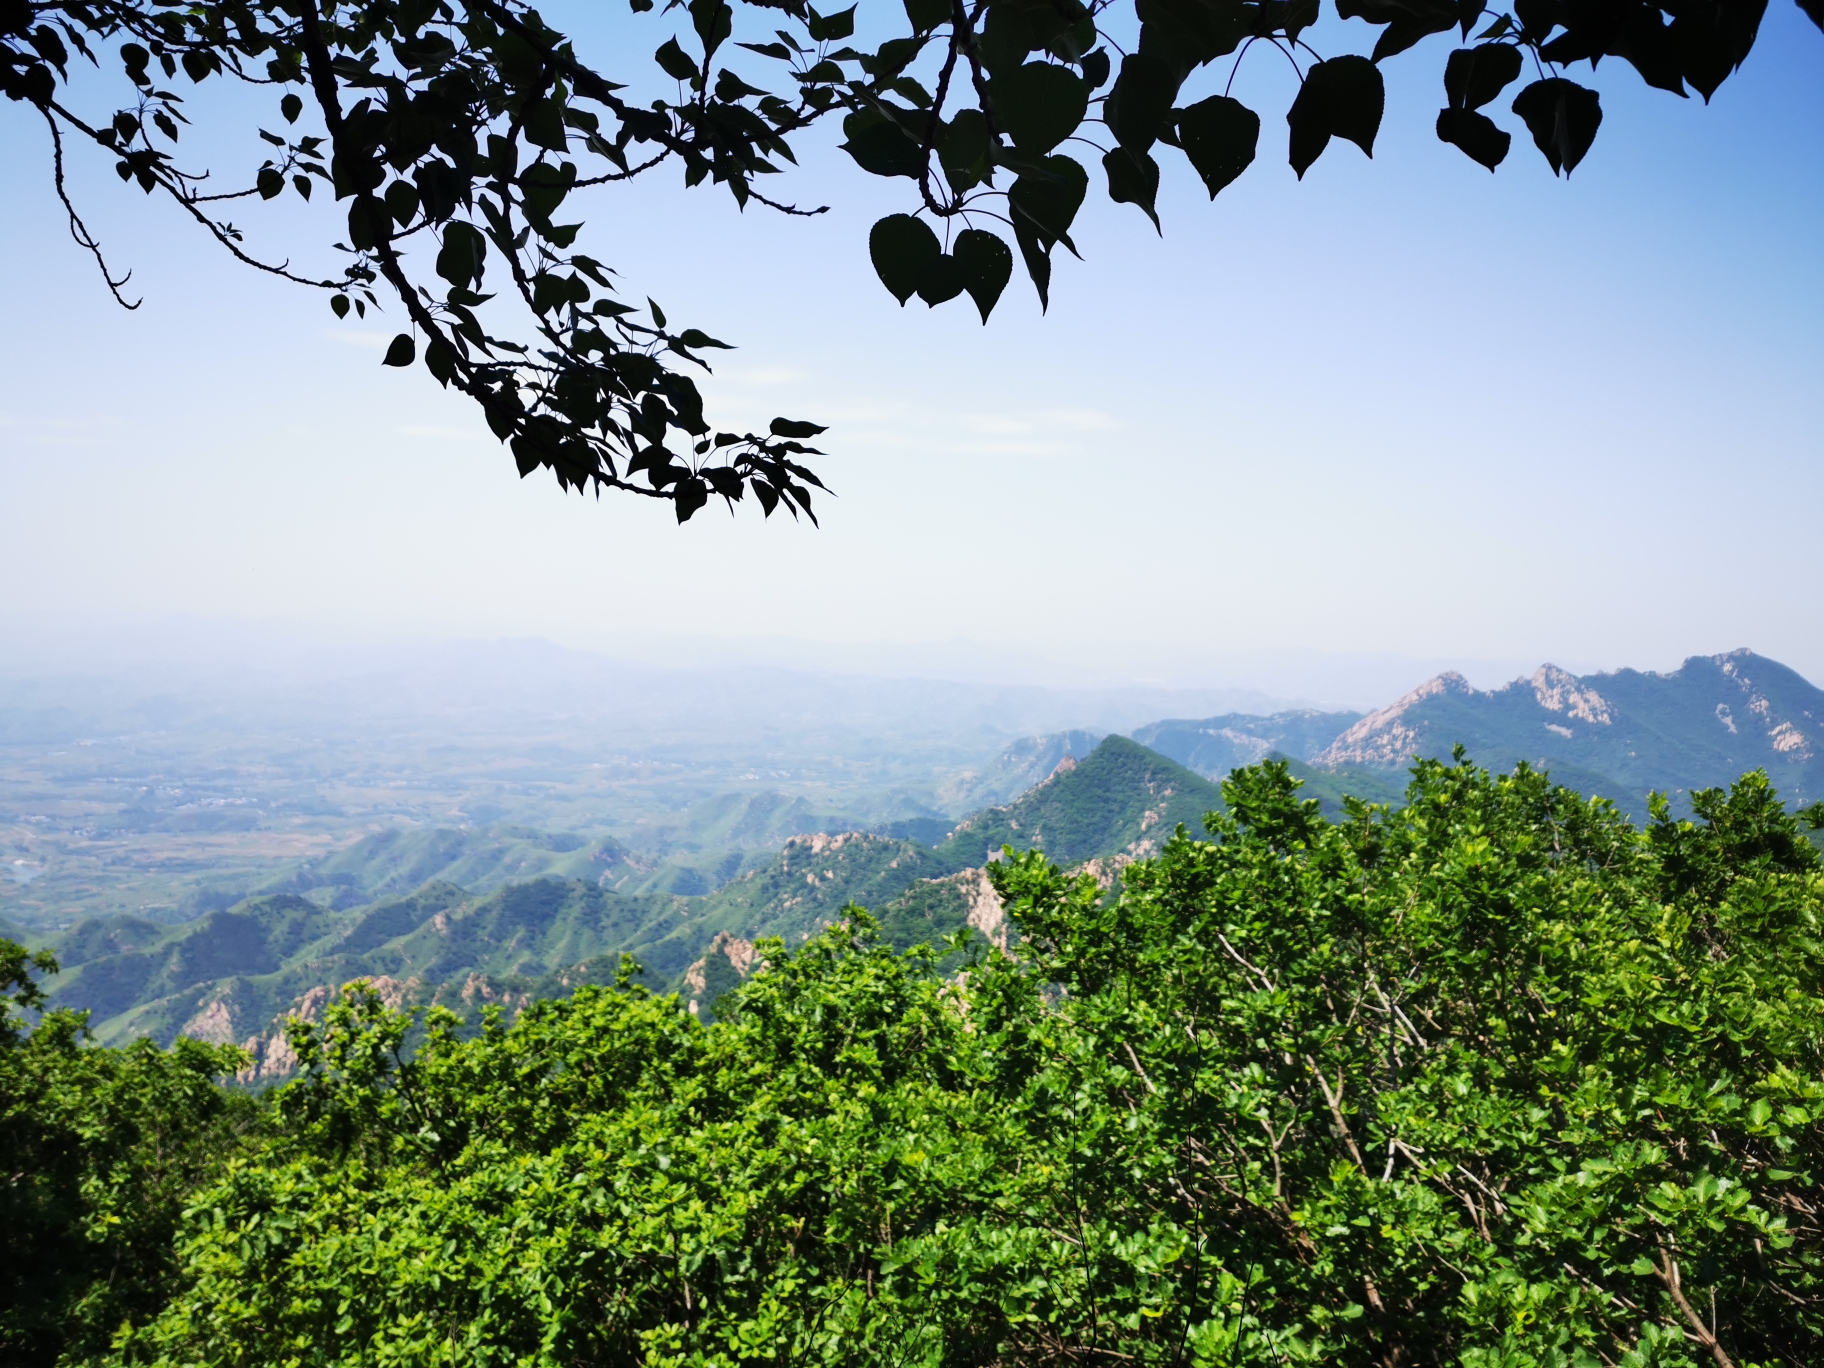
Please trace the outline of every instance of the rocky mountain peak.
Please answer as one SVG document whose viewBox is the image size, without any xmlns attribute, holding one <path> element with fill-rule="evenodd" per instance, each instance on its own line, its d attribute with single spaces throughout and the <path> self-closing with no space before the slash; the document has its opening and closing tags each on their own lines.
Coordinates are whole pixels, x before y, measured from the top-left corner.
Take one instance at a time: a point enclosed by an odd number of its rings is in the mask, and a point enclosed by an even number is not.
<svg viewBox="0 0 1824 1368">
<path fill-rule="evenodd" d="M 1612 725 L 1613 717 L 1610 706 L 1597 692 L 1575 676 L 1547 662 L 1531 678 L 1530 682 L 1538 705 L 1549 711 L 1565 714 L 1569 718 L 1596 725 Z"/>
</svg>

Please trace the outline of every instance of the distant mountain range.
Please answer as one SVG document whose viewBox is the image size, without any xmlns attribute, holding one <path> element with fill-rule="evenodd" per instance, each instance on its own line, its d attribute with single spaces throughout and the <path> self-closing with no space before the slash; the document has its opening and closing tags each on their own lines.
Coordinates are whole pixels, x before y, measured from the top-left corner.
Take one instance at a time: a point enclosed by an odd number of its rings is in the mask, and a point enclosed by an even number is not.
<svg viewBox="0 0 1824 1368">
<path fill-rule="evenodd" d="M 1263 718 L 1229 714 L 1200 721 L 1163 721 L 1135 731 L 1135 739 L 1208 776 L 1272 752 L 1283 753 L 1323 770 L 1398 773 L 1416 756 L 1446 758 L 1459 743 L 1476 762 L 1500 771 L 1525 760 L 1585 794 L 1606 796 L 1637 817 L 1644 814 L 1648 791 L 1660 790 L 1677 797 L 1697 788 L 1727 784 L 1750 769 L 1763 768 L 1786 799 L 1801 804 L 1824 797 L 1824 692 L 1778 662 L 1742 650 L 1690 658 L 1676 671 L 1664 674 L 1627 670 L 1578 677 L 1549 664 L 1496 690 L 1478 691 L 1456 672 L 1441 673 L 1387 707 L 1369 714 L 1286 712 Z"/>
<path fill-rule="evenodd" d="M 1460 743 L 1478 763 L 1502 770 L 1523 759 L 1639 815 L 1649 788 L 1684 794 L 1761 766 L 1795 803 L 1824 796 L 1824 693 L 1781 665 L 1743 651 L 1691 659 L 1669 675 L 1627 671 L 1578 677 L 1551 666 L 1496 690 L 1477 691 L 1456 673 L 1441 675 L 1373 714 L 1302 711 L 1155 722 L 1130 738 L 1075 731 L 1024 740 L 966 782 L 991 801 L 953 825 L 922 817 L 867 831 L 774 794 L 731 795 L 655 820 L 664 837 L 639 852 L 616 840 L 512 827 L 383 831 L 269 878 L 248 898 L 173 927 L 131 917 L 90 918 L 63 932 L 29 937 L 56 950 L 65 968 L 50 986 L 56 1004 L 87 1009 L 103 1041 L 145 1034 L 164 1043 L 181 1034 L 246 1044 L 257 1059 L 249 1077 L 276 1077 L 291 1068 L 280 1027 L 287 1014 L 315 1012 L 339 983 L 365 976 L 393 1002 L 440 1003 L 473 1018 L 489 1002 L 510 1006 L 615 977 L 623 952 L 640 960 L 651 985 L 679 990 L 701 1015 L 757 965 L 755 940 L 772 935 L 798 943 L 857 903 L 871 909 L 895 944 L 936 942 L 965 926 L 1004 942 L 1002 911 L 982 870 L 1003 848 L 1037 849 L 1108 884 L 1126 862 L 1149 855 L 1181 823 L 1198 833 L 1203 814 L 1222 805 L 1217 779 L 1236 766 L 1279 755 L 1333 815 L 1347 792 L 1372 801 L 1397 801 L 1412 756 L 1446 756 Z"/>
</svg>

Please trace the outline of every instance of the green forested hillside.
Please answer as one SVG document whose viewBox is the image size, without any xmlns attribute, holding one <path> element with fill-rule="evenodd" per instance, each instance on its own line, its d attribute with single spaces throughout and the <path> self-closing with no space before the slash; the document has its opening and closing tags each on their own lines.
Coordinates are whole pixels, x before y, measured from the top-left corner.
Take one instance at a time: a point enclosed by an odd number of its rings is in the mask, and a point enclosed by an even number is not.
<svg viewBox="0 0 1824 1368">
<path fill-rule="evenodd" d="M 313 894 L 269 893 L 178 927 L 124 919 L 94 919 L 48 941 L 65 963 L 49 990 L 56 1005 L 89 1011 L 98 1036 L 110 1042 L 144 1034 L 165 1045 L 181 1034 L 218 1043 L 249 1044 L 268 1076 L 290 1068 L 279 1046 L 284 1016 L 358 976 L 383 980 L 391 1001 L 447 1004 L 472 1020 L 489 1001 L 513 1004 L 615 978 L 622 952 L 637 957 L 652 987 L 678 987 L 695 974 L 706 1009 L 714 1004 L 712 989 L 739 961 L 735 982 L 752 968 L 750 944 L 767 935 L 798 945 L 838 919 L 850 903 L 876 908 L 891 943 L 939 942 L 965 926 L 1000 935 L 999 903 L 977 871 L 1004 846 L 1043 850 L 1068 866 L 1096 859 L 1128 860 L 1157 849 L 1181 821 L 1194 832 L 1222 799 L 1219 788 L 1125 738 L 1110 737 L 1011 804 L 977 814 L 937 847 L 854 830 L 798 836 L 745 872 L 701 895 L 628 891 L 654 882 L 611 843 L 506 831 L 381 833 L 292 876 L 292 885 Z M 410 893 L 347 907 L 339 899 L 357 889 L 394 887 L 427 870 L 433 877 Z M 556 873 L 495 884 L 510 868 L 555 869 Z M 451 875 L 475 877 L 481 887 L 464 889 Z M 708 960 L 713 942 L 729 969 Z M 326 906 L 324 888 L 339 890 Z"/>
<path fill-rule="evenodd" d="M 431 881 L 445 881 L 478 893 L 507 883 L 541 877 L 578 878 L 613 886 L 636 882 L 655 868 L 656 862 L 639 856 L 609 837 L 586 838 L 573 832 L 547 833 L 519 827 L 390 829 L 369 835 L 329 856 L 302 862 L 284 874 L 266 881 L 254 892 L 310 894 L 344 909 L 383 897 L 411 893 Z"/>
<path fill-rule="evenodd" d="M 1278 755 L 1306 762 L 1332 744 L 1340 734 L 1362 718 L 1360 712 L 1330 712 L 1302 708 L 1264 716 L 1233 713 L 1199 720 L 1163 720 L 1138 729 L 1131 734 L 1135 741 L 1174 760 L 1206 778 L 1219 781 L 1232 770 Z"/>
<path fill-rule="evenodd" d="M 1005 845 L 1017 850 L 1043 849 L 1052 859 L 1068 865 L 1092 858 L 1138 851 L 1143 843 L 1155 848 L 1180 822 L 1199 830 L 1203 815 L 1222 806 L 1219 787 L 1126 737 L 1110 736 L 1084 759 L 1063 761 L 1052 775 L 1007 806 L 990 808 L 963 821 L 936 852 L 956 868 L 980 866 Z"/>
</svg>

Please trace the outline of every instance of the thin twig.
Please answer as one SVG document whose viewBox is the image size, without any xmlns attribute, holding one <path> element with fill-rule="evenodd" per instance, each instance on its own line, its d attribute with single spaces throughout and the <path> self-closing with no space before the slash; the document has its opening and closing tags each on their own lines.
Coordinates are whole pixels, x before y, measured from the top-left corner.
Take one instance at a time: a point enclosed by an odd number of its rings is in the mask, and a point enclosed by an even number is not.
<svg viewBox="0 0 1824 1368">
<path fill-rule="evenodd" d="M 112 275 L 99 244 L 92 235 L 71 202 L 66 188 L 61 133 L 50 110 L 40 107 L 52 135 L 54 154 L 54 180 L 56 192 L 68 215 L 70 232 L 77 244 L 93 254 L 106 284 L 117 303 L 129 311 L 138 310 L 144 298 L 130 303 L 124 299 L 119 288 L 130 281 L 131 271 L 117 280 Z"/>
</svg>

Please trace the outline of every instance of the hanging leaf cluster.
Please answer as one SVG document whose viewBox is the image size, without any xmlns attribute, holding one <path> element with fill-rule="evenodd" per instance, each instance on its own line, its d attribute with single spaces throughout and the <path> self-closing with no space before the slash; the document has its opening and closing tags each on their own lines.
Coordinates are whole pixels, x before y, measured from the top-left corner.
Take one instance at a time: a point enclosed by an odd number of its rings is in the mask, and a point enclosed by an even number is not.
<svg viewBox="0 0 1824 1368">
<path fill-rule="evenodd" d="M 779 418 L 763 434 L 714 430 L 695 380 L 721 342 L 630 292 L 610 265 L 579 247 L 589 193 L 671 164 L 689 185 L 724 185 L 739 203 L 804 215 L 760 186 L 795 161 L 790 138 L 822 119 L 840 120 L 843 149 L 866 173 L 913 182 L 906 209 L 875 224 L 867 246 L 880 280 L 902 305 L 915 295 L 933 307 L 966 295 L 985 323 L 1019 263 L 1047 305 L 1056 248 L 1079 254 L 1072 232 L 1091 187 L 1091 153 L 1111 201 L 1136 206 L 1156 224 L 1162 165 L 1181 155 L 1214 198 L 1257 158 L 1263 119 L 1228 93 L 1244 60 L 1291 61 L 1301 84 L 1286 113 L 1286 157 L 1301 178 L 1338 138 L 1372 155 L 1385 106 L 1381 64 L 1435 34 L 1463 41 L 1445 60 L 1437 135 L 1492 171 L 1513 140 L 1488 111 L 1504 100 L 1556 173 L 1569 174 L 1587 154 L 1603 118 L 1598 94 L 1561 73 L 1615 57 L 1660 89 L 1709 97 L 1752 49 L 1766 0 L 1516 0 L 1511 12 L 1487 11 L 1485 0 L 1337 0 L 1336 16 L 1378 29 L 1370 54 L 1319 55 L 1309 41 L 1321 0 L 1137 0 L 1131 13 L 1102 0 L 912 0 L 868 19 L 895 36 L 858 44 L 856 7 L 825 15 L 796 0 L 670 0 L 671 32 L 645 59 L 609 74 L 522 0 L 9 0 L 0 7 L 0 94 L 43 115 L 69 227 L 123 305 L 135 308 L 66 190 L 65 153 L 70 139 L 112 158 L 120 178 L 171 201 L 241 263 L 326 292 L 338 318 L 387 304 L 402 319 L 384 364 L 418 366 L 474 401 L 523 474 L 544 468 L 567 489 L 622 490 L 670 501 L 682 521 L 714 497 L 812 516 L 816 423 Z M 194 86 L 238 80 L 277 97 L 261 160 L 235 190 L 179 158 Z M 313 274 L 262 257 L 228 214 L 288 195 L 334 203 L 340 270 Z M 648 101 L 625 93 L 658 74 L 675 93 Z M 117 109 L 104 84 L 72 70 L 84 64 L 119 78 Z M 1823 25 L 1818 0 L 1799 1 Z"/>
</svg>

